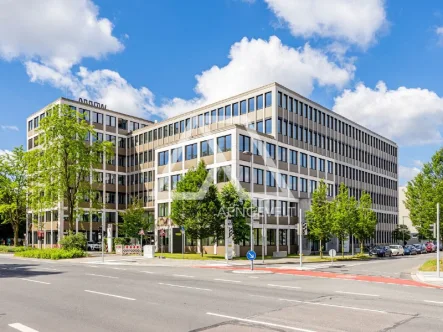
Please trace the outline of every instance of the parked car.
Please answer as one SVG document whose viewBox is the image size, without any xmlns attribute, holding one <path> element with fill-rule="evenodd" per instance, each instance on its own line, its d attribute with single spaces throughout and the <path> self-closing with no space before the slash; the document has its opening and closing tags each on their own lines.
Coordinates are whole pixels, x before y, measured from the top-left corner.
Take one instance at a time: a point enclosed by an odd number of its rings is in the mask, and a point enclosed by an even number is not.
<svg viewBox="0 0 443 332">
<path fill-rule="evenodd" d="M 416 247 L 418 255 L 419 254 L 426 254 L 427 252 L 426 246 L 420 243 L 416 244 L 414 244 L 414 247 Z"/>
<path fill-rule="evenodd" d="M 95 243 L 91 241 L 87 241 L 87 250 L 90 251 L 95 250 Z"/>
<path fill-rule="evenodd" d="M 418 250 L 415 246 L 411 245 L 406 245 L 404 248 L 404 254 L 407 255 L 416 255 L 418 254 Z"/>
<path fill-rule="evenodd" d="M 375 246 L 369 251 L 369 255 L 372 256 L 372 255 L 380 257 L 390 257 L 392 256 L 392 252 L 390 248 L 387 246 Z"/>
<path fill-rule="evenodd" d="M 404 250 L 402 246 L 400 245 L 391 245 L 389 246 L 392 252 L 392 255 L 399 256 L 404 256 Z"/>
<path fill-rule="evenodd" d="M 94 245 L 94 249 L 92 250 L 98 250 L 99 252 L 102 248 L 102 246 L 101 242 L 96 243 Z"/>
<path fill-rule="evenodd" d="M 436 246 L 435 244 L 431 242 L 427 242 L 426 245 L 426 249 L 428 253 L 436 252 Z"/>
</svg>

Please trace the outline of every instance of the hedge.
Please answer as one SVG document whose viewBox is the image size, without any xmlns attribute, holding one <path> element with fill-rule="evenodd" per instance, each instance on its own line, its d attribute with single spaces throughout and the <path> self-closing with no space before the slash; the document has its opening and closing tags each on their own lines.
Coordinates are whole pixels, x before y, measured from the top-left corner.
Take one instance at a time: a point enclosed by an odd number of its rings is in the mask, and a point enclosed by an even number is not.
<svg viewBox="0 0 443 332">
<path fill-rule="evenodd" d="M 51 249 L 32 249 L 19 252 L 15 252 L 14 256 L 30 258 L 49 259 L 56 260 L 61 259 L 65 259 L 85 257 L 86 255 L 83 250 L 75 249 L 68 250 L 62 249 L 55 248 Z"/>
<path fill-rule="evenodd" d="M 0 245 L 0 253 L 8 253 L 21 252 L 27 250 L 29 250 L 29 248 L 22 246 L 16 246 L 18 247 L 10 246 Z"/>
</svg>

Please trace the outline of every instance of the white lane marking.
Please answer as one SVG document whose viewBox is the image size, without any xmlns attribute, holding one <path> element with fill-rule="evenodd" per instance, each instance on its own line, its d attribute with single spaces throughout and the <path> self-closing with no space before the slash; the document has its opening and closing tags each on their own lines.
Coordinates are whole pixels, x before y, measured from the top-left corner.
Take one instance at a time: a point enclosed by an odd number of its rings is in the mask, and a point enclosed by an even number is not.
<svg viewBox="0 0 443 332">
<path fill-rule="evenodd" d="M 424 300 L 424 302 L 428 303 L 441 304 L 443 305 L 443 302 L 435 301 L 428 300 Z"/>
<path fill-rule="evenodd" d="M 249 278 L 253 279 L 257 279 L 260 277 L 255 276 L 251 276 Z"/>
<path fill-rule="evenodd" d="M 20 278 L 21 280 L 33 282 L 38 283 L 44 284 L 48 284 L 48 285 L 51 283 L 40 281 L 39 281 L 31 279 L 24 278 Z"/>
<path fill-rule="evenodd" d="M 357 295 L 364 296 L 375 297 L 379 297 L 380 295 L 375 294 L 359 293 L 352 292 L 340 291 L 336 291 L 334 292 L 342 294 Z"/>
<path fill-rule="evenodd" d="M 115 270 L 121 270 L 125 271 L 128 269 L 122 268 L 112 268 Z"/>
<path fill-rule="evenodd" d="M 115 279 L 117 279 L 119 278 L 114 276 L 110 276 L 95 274 L 87 274 L 85 275 L 100 277 Z"/>
<path fill-rule="evenodd" d="M 224 315 L 208 312 L 205 314 L 212 316 L 234 320 L 250 323 L 268 326 L 287 329 L 290 330 L 304 332 L 314 332 L 316 331 L 305 329 L 288 326 L 277 324 L 266 322 L 248 319 L 239 318 L 237 317 Z"/>
<path fill-rule="evenodd" d="M 171 287 L 174 287 L 190 289 L 206 291 L 212 291 L 211 289 L 201 288 L 186 286 L 172 284 L 164 283 L 159 283 L 157 284 Z"/>
<path fill-rule="evenodd" d="M 85 290 L 85 292 L 101 295 L 107 296 L 114 297 L 127 300 L 135 301 L 137 299 L 126 297 L 121 296 L 107 293 L 98 292 L 89 290 Z"/>
<path fill-rule="evenodd" d="M 387 312 L 385 311 L 370 309 L 354 307 L 337 305 L 324 303 L 309 302 L 296 300 L 286 299 L 278 299 L 282 301 L 301 303 L 311 305 L 315 305 L 322 306 L 339 308 L 352 310 L 361 311 L 365 311 L 383 314 L 387 314 Z"/>
<path fill-rule="evenodd" d="M 220 279 L 217 278 L 213 280 L 217 281 L 228 282 L 237 283 L 241 283 L 241 281 L 236 280 Z"/>
<path fill-rule="evenodd" d="M 177 274 L 173 274 L 172 276 L 177 277 L 192 278 L 194 278 L 194 276 L 186 275 Z"/>
<path fill-rule="evenodd" d="M 154 274 L 154 272 L 148 271 L 140 271 L 141 273 Z"/>
<path fill-rule="evenodd" d="M 38 331 L 22 324 L 18 323 L 12 323 L 14 324 L 9 324 L 10 327 L 22 332 L 38 332 Z"/>
<path fill-rule="evenodd" d="M 292 286 L 279 285 L 273 284 L 269 284 L 266 286 L 273 287 L 282 288 L 295 289 L 299 289 L 302 287 Z"/>
</svg>

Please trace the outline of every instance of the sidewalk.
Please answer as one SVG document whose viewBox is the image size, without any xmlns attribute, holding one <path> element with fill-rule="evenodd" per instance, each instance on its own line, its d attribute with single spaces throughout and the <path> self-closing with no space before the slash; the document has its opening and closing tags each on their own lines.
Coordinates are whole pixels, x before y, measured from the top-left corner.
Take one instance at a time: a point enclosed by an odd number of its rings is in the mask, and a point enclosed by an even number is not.
<svg viewBox="0 0 443 332">
<path fill-rule="evenodd" d="M 416 274 L 412 274 L 413 279 L 414 279 L 421 282 L 432 285 L 437 286 L 443 287 L 443 272 L 440 273 L 440 278 L 437 278 L 437 273 L 435 272 L 424 272 L 418 271 L 414 273 Z"/>
</svg>

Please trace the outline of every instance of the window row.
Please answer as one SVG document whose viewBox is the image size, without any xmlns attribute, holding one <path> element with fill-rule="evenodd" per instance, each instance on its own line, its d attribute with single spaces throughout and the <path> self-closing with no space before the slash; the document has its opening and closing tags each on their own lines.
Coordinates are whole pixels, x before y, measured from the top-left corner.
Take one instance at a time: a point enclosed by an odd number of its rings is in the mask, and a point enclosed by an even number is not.
<svg viewBox="0 0 443 332">
<path fill-rule="evenodd" d="M 379 139 L 378 138 L 340 120 L 307 104 L 280 92 L 278 92 L 278 106 L 284 109 L 304 117 L 314 122 L 336 131 L 337 132 L 357 140 L 372 147 L 396 157 L 397 157 L 397 148 L 394 146 Z"/>
<path fill-rule="evenodd" d="M 351 167 L 336 163 L 335 168 L 335 175 L 343 177 L 351 180 L 355 180 L 361 182 L 386 188 L 394 190 L 397 190 L 397 181 L 392 180 L 375 174 L 360 170 Z"/>
</svg>

